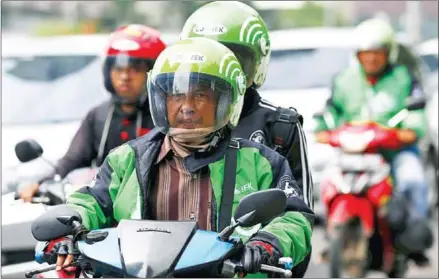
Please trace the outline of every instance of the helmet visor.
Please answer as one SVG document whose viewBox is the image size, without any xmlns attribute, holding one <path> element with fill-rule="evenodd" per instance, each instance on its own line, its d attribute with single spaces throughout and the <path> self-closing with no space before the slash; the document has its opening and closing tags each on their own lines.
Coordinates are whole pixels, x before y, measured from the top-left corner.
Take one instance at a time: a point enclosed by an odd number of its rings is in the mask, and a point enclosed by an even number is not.
<svg viewBox="0 0 439 279">
<path fill-rule="evenodd" d="M 210 129 L 214 131 L 224 127 L 228 122 L 233 111 L 233 87 L 227 82 L 217 77 L 206 74 L 190 72 L 177 72 L 173 73 L 167 73 L 159 74 L 153 78 L 148 80 L 148 90 L 150 105 L 154 123 L 162 132 L 167 133 L 169 128 L 192 129 Z"/>
</svg>

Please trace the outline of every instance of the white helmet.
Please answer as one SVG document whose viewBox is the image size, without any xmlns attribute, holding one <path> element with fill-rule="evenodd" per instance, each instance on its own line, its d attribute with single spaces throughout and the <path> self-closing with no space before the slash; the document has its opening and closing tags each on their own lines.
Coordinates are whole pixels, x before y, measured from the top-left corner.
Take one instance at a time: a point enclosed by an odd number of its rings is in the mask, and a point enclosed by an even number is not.
<svg viewBox="0 0 439 279">
<path fill-rule="evenodd" d="M 374 50 L 375 49 L 384 48 L 388 49 L 389 53 L 389 63 L 395 64 L 398 56 L 398 47 L 397 42 L 395 38 L 395 33 L 391 25 L 386 21 L 382 19 L 376 18 L 372 18 L 364 21 L 356 27 L 355 32 L 356 39 L 358 43 L 356 51 Z"/>
</svg>

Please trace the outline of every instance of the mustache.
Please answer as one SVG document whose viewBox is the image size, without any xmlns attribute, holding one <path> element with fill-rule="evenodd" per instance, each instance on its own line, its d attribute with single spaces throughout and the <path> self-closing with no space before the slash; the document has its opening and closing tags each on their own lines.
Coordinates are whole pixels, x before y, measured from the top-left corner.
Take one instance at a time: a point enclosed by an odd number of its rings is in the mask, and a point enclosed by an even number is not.
<svg viewBox="0 0 439 279">
<path fill-rule="evenodd" d="M 178 124 L 192 123 L 193 124 L 202 124 L 203 122 L 203 118 L 195 118 L 197 119 L 185 118 L 177 117 L 176 122 Z"/>
</svg>

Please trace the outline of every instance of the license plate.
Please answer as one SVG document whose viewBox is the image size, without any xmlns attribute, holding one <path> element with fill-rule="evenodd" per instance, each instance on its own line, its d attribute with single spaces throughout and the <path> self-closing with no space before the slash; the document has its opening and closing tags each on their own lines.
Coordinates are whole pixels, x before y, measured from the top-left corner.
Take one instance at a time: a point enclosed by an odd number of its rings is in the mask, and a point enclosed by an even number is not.
<svg viewBox="0 0 439 279">
<path fill-rule="evenodd" d="M 375 154 L 341 154 L 339 161 L 339 165 L 343 171 L 373 171 L 378 169 L 382 164 L 382 159 L 381 155 Z"/>
</svg>

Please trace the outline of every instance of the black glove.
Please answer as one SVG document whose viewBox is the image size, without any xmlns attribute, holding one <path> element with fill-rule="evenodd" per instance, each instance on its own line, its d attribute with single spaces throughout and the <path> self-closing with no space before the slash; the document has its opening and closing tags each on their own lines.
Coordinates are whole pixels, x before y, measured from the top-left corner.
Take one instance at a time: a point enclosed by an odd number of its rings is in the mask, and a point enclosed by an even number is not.
<svg viewBox="0 0 439 279">
<path fill-rule="evenodd" d="M 245 273 L 256 273 L 260 271 L 262 263 L 263 264 L 271 265 L 276 267 L 281 256 L 280 252 L 274 247 L 266 242 L 258 241 L 249 241 L 244 247 L 242 256 L 241 257 L 241 261 Z"/>
<path fill-rule="evenodd" d="M 78 255 L 79 253 L 75 247 L 73 240 L 74 239 L 68 238 L 64 238 L 60 239 L 56 239 L 46 243 L 46 246 L 44 250 L 45 252 L 45 261 L 50 264 L 56 264 L 58 255 L 62 255 L 66 256 L 70 254 L 71 255 Z"/>
</svg>

